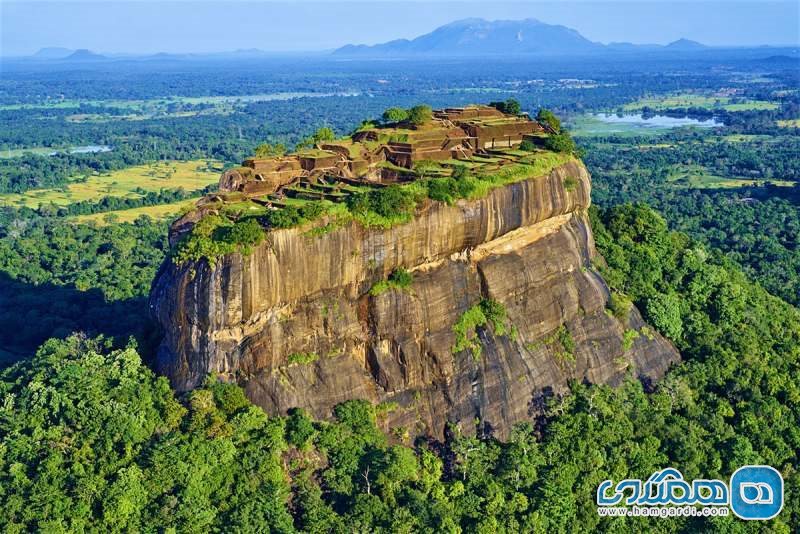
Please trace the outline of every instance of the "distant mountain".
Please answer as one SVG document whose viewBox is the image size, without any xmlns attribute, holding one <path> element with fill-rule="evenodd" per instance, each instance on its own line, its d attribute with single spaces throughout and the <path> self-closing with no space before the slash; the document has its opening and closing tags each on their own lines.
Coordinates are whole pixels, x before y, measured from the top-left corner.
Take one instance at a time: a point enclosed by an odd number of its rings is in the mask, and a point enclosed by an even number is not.
<svg viewBox="0 0 800 534">
<path fill-rule="evenodd" d="M 474 18 L 461 20 L 442 26 L 429 33 L 411 40 L 402 39 L 372 46 L 362 45 L 349 45 L 333 51 L 337 55 L 383 56 L 432 55 L 465 55 L 534 54 L 538 53 L 551 54 L 561 54 L 591 52 L 603 46 L 588 40 L 576 31 L 563 26 L 546 24 L 534 19 L 495 21 Z"/>
<path fill-rule="evenodd" d="M 71 49 L 60 47 L 45 47 L 37 51 L 32 57 L 38 59 L 62 59 L 67 57 L 74 53 L 75 51 Z"/>
<path fill-rule="evenodd" d="M 64 58 L 62 58 L 66 61 L 93 61 L 109 59 L 104 56 L 91 51 L 86 49 L 80 49 L 75 51 L 71 54 Z"/>
<path fill-rule="evenodd" d="M 708 48 L 707 46 L 695 41 L 683 38 L 678 40 L 677 40 L 670 43 L 664 47 L 666 50 L 679 51 L 690 51 L 703 50 Z"/>
<path fill-rule="evenodd" d="M 559 25 L 550 25 L 534 19 L 489 21 L 482 19 L 472 18 L 457 21 L 440 27 L 429 33 L 411 40 L 401 39 L 375 45 L 348 45 L 334 51 L 334 55 L 363 57 L 416 56 L 421 55 L 440 56 L 537 54 L 556 55 L 592 54 L 607 52 L 642 52 L 655 51 L 689 52 L 705 49 L 704 45 L 683 38 L 667 45 L 616 43 L 606 45 L 588 40 L 575 30 Z"/>
</svg>

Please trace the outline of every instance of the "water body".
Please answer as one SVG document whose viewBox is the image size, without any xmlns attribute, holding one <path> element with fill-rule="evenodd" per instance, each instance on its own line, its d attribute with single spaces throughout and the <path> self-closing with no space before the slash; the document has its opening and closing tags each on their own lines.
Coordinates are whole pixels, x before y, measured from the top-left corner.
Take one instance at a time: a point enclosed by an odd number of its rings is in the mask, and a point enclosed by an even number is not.
<svg viewBox="0 0 800 534">
<path fill-rule="evenodd" d="M 713 119 L 702 120 L 686 117 L 673 117 L 662 115 L 656 115 L 645 117 L 641 114 L 626 114 L 620 115 L 609 113 L 598 113 L 593 115 L 593 117 L 605 123 L 630 128 L 630 127 L 649 128 L 675 128 L 679 127 L 692 126 L 704 128 L 722 126 L 724 124 Z"/>
<path fill-rule="evenodd" d="M 105 152 L 109 152 L 112 150 L 112 146 L 103 145 L 88 145 L 84 146 L 71 147 L 65 150 L 52 151 L 47 154 L 50 156 L 65 152 L 71 154 L 101 153 Z"/>
</svg>

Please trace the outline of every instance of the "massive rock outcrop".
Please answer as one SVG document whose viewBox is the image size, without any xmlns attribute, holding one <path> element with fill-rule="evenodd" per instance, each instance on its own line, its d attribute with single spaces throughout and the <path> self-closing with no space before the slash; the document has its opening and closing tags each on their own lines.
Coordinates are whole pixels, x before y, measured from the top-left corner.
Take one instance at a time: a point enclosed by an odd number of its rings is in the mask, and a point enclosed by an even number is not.
<svg viewBox="0 0 800 534">
<path fill-rule="evenodd" d="M 194 388 L 211 372 L 243 385 L 250 400 L 272 413 L 282 413 L 294 406 L 304 407 L 318 418 L 330 417 L 332 406 L 353 397 L 397 404 L 387 417 L 387 426 L 442 437 L 447 421 L 463 425 L 464 432 L 473 431 L 476 418 L 503 437 L 514 423 L 532 417 L 545 393 L 565 391 L 569 379 L 616 384 L 628 373 L 646 379 L 657 379 L 679 356 L 670 343 L 645 326 L 635 308 L 621 320 L 606 312 L 609 290 L 592 265 L 596 253 L 586 211 L 590 201 L 590 179 L 584 165 L 573 160 L 548 173 L 496 189 L 483 199 L 450 205 L 428 201 L 411 222 L 388 229 L 366 229 L 354 222 L 321 235 L 311 235 L 303 228 L 270 231 L 268 240 L 249 255 L 231 254 L 212 265 L 204 261 L 178 266 L 166 261 L 153 285 L 150 307 L 165 331 L 156 366 L 180 390 Z M 474 330 L 480 354 L 467 350 L 453 353 L 456 337 L 453 328 L 470 308 L 485 300 L 497 301 L 507 310 L 506 331 L 502 336 L 488 324 Z M 400 266 L 414 273 L 411 286 L 370 296 L 369 289 Z"/>
</svg>

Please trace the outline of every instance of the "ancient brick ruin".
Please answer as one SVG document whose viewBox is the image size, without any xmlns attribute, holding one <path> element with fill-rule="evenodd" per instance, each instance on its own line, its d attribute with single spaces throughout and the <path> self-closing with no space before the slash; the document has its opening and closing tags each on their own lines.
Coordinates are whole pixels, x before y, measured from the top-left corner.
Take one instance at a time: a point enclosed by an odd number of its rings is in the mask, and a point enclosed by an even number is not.
<svg viewBox="0 0 800 534">
<path fill-rule="evenodd" d="M 336 182 L 379 186 L 399 181 L 413 175 L 412 170 L 422 161 L 474 160 L 498 150 L 518 147 L 525 138 L 534 139 L 543 135 L 545 129 L 526 115 L 508 115 L 490 106 L 468 106 L 434 111 L 431 120 L 419 126 L 404 122 L 362 129 L 346 139 L 321 143 L 315 147 L 284 156 L 246 159 L 242 166 L 225 172 L 219 182 L 220 193 L 241 193 L 250 198 L 268 196 L 265 200 L 278 202 L 294 185 L 316 185 L 320 198 L 326 198 L 325 185 Z"/>
</svg>

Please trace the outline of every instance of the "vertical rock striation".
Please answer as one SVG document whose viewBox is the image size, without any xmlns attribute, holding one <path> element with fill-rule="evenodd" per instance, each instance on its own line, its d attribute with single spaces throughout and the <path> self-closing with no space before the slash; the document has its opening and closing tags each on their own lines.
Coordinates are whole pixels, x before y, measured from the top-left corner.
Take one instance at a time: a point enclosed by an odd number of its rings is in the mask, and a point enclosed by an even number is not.
<svg viewBox="0 0 800 534">
<path fill-rule="evenodd" d="M 180 391 L 198 386 L 210 372 L 241 384 L 251 400 L 273 414 L 299 405 L 320 418 L 330 417 L 333 405 L 353 397 L 399 405 L 388 416 L 389 426 L 441 437 L 448 421 L 463 425 L 468 433 L 476 418 L 502 438 L 514 423 L 535 415 L 543 395 L 564 391 L 570 379 L 616 384 L 629 374 L 655 380 L 679 357 L 673 346 L 646 326 L 635 309 L 621 321 L 605 312 L 610 291 L 592 266 L 595 250 L 586 212 L 590 202 L 590 179 L 584 165 L 574 160 L 547 174 L 493 190 L 486 198 L 449 205 L 433 201 L 422 207 L 411 222 L 388 229 L 366 229 L 355 223 L 312 238 L 299 229 L 275 230 L 251 255 L 231 254 L 210 265 L 204 261 L 178 266 L 165 261 L 152 287 L 151 310 L 166 332 L 158 353 L 157 366 Z M 507 312 L 503 336 L 487 323 L 473 331 L 480 353 L 452 352 L 457 339 L 453 328 L 470 308 L 487 299 L 500 303 Z M 400 266 L 414 273 L 411 286 L 370 296 L 369 289 Z"/>
</svg>

